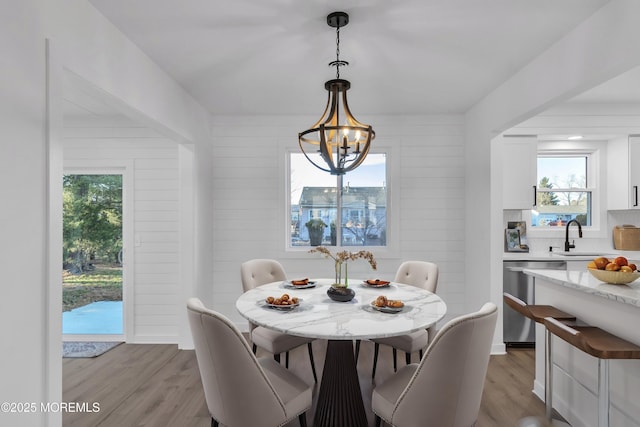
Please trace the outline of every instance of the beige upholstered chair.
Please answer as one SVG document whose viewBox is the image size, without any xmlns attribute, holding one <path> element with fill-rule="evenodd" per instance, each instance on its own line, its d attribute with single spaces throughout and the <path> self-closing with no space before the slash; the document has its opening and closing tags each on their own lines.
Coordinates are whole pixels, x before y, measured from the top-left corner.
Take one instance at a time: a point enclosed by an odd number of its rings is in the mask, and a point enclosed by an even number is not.
<svg viewBox="0 0 640 427">
<path fill-rule="evenodd" d="M 411 364 L 404 367 L 386 381 L 374 389 L 372 397 L 372 408 L 376 416 L 376 427 L 380 426 L 381 419 L 396 427 L 421 427 L 427 425 L 443 427 L 469 427 L 474 425 L 478 416 L 497 317 L 497 306 L 492 303 L 486 303 L 479 311 L 458 317 L 445 324 L 432 341 L 419 364 Z"/>
<path fill-rule="evenodd" d="M 206 401 L 212 420 L 212 426 L 217 427 L 219 423 L 229 427 L 261 426 L 270 427 L 282 425 L 298 416 L 301 426 L 306 427 L 306 412 L 312 405 L 312 390 L 308 385 L 292 373 L 270 358 L 257 359 L 240 332 L 226 317 L 205 307 L 198 298 L 190 298 L 187 303 L 187 310 Z"/>
<path fill-rule="evenodd" d="M 317 377 L 313 356 L 312 343 L 313 339 L 284 334 L 249 322 L 252 348 L 255 355 L 258 346 L 273 354 L 276 361 L 280 362 L 280 354 L 285 352 L 286 356 L 285 366 L 288 368 L 289 364 L 289 351 L 295 348 L 305 344 L 307 345 L 314 381 L 317 382 Z M 286 274 L 283 267 L 278 261 L 271 259 L 255 259 L 244 262 L 241 266 L 241 279 L 244 293 L 258 286 L 273 282 L 286 280 Z"/>
<path fill-rule="evenodd" d="M 435 336 L 435 325 L 426 330 L 420 330 L 406 335 L 377 339 L 373 339 L 374 345 L 374 358 L 372 374 L 372 378 L 375 377 L 379 348 L 380 344 L 391 346 L 393 349 L 394 371 L 397 371 L 397 349 L 404 351 L 405 355 L 406 364 L 411 363 L 411 354 L 416 351 L 419 351 L 420 358 L 422 358 L 423 350 L 429 344 L 429 340 Z M 400 283 L 415 286 L 426 290 L 435 293 L 438 281 L 438 267 L 435 263 L 420 261 L 406 261 L 399 266 L 394 281 Z"/>
</svg>

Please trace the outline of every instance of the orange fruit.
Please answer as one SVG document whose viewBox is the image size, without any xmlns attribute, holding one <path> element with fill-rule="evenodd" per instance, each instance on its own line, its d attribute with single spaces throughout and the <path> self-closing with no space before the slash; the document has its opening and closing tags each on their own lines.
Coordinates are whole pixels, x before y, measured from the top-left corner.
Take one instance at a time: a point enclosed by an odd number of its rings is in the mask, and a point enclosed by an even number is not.
<svg viewBox="0 0 640 427">
<path fill-rule="evenodd" d="M 637 268 L 636 264 L 632 263 L 628 264 L 628 266 L 633 270 L 631 271 L 636 271 L 637 269 Z"/>
<path fill-rule="evenodd" d="M 598 269 L 597 265 L 596 265 L 595 261 L 591 261 L 587 263 L 587 268 L 590 269 Z"/>
<path fill-rule="evenodd" d="M 620 266 L 616 263 L 615 262 L 611 262 L 606 265 L 605 270 L 610 271 L 616 271 L 620 270 Z"/>
<path fill-rule="evenodd" d="M 614 262 L 620 266 L 620 267 L 628 265 L 628 261 L 625 257 L 621 256 L 619 256 L 615 258 Z"/>
<path fill-rule="evenodd" d="M 593 260 L 596 265 L 598 269 L 605 269 L 606 265 L 610 262 L 609 261 L 606 257 L 598 257 Z"/>
<path fill-rule="evenodd" d="M 622 272 L 630 273 L 634 271 L 628 266 L 626 264 L 625 266 L 621 266 L 619 271 Z"/>
</svg>

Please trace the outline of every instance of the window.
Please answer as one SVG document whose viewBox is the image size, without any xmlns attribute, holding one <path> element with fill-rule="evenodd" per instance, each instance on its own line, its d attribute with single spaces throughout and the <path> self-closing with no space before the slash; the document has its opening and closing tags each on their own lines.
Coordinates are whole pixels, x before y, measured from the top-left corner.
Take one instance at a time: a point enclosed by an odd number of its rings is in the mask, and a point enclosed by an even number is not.
<svg viewBox="0 0 640 427">
<path fill-rule="evenodd" d="M 289 153 L 290 179 L 289 240 L 289 247 L 325 245 L 330 246 L 386 246 L 388 196 L 386 186 L 386 153 L 370 153 L 358 168 L 342 176 L 334 176 L 318 169 L 309 162 L 301 152 Z"/>
<path fill-rule="evenodd" d="M 590 182 L 589 175 L 590 154 L 584 153 L 561 154 L 549 153 L 539 153 L 537 161 L 537 180 L 538 186 L 537 191 L 536 208 L 532 214 L 531 222 L 532 227 L 546 227 L 565 226 L 570 220 L 577 219 L 581 225 L 592 226 L 592 193 L 594 189 L 589 187 Z"/>
</svg>

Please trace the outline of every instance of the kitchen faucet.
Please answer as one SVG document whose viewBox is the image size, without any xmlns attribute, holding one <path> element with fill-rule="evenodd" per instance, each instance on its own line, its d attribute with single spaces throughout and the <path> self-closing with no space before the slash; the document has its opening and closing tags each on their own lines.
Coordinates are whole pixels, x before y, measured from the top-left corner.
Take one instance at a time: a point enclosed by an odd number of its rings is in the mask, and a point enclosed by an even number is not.
<svg viewBox="0 0 640 427">
<path fill-rule="evenodd" d="M 565 243 L 565 252 L 569 252 L 570 248 L 575 248 L 575 244 L 574 243 L 575 241 L 572 243 L 569 242 L 569 228 L 571 224 L 572 223 L 573 223 L 577 224 L 578 228 L 579 238 L 582 238 L 582 231 L 581 224 L 575 219 L 573 219 L 568 222 L 566 226 Z"/>
</svg>

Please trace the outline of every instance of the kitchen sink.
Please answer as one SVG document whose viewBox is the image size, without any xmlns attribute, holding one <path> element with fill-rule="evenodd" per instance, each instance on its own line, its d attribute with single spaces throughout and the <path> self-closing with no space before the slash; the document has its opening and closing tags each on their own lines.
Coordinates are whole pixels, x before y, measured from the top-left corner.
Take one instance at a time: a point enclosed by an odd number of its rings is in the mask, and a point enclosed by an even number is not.
<svg viewBox="0 0 640 427">
<path fill-rule="evenodd" d="M 571 251 L 567 252 L 552 252 L 551 254 L 556 256 L 565 257 L 590 257 L 588 256 L 596 257 L 601 256 L 610 257 L 613 255 L 609 254 L 604 254 L 601 252 L 595 252 L 575 251 Z"/>
</svg>

